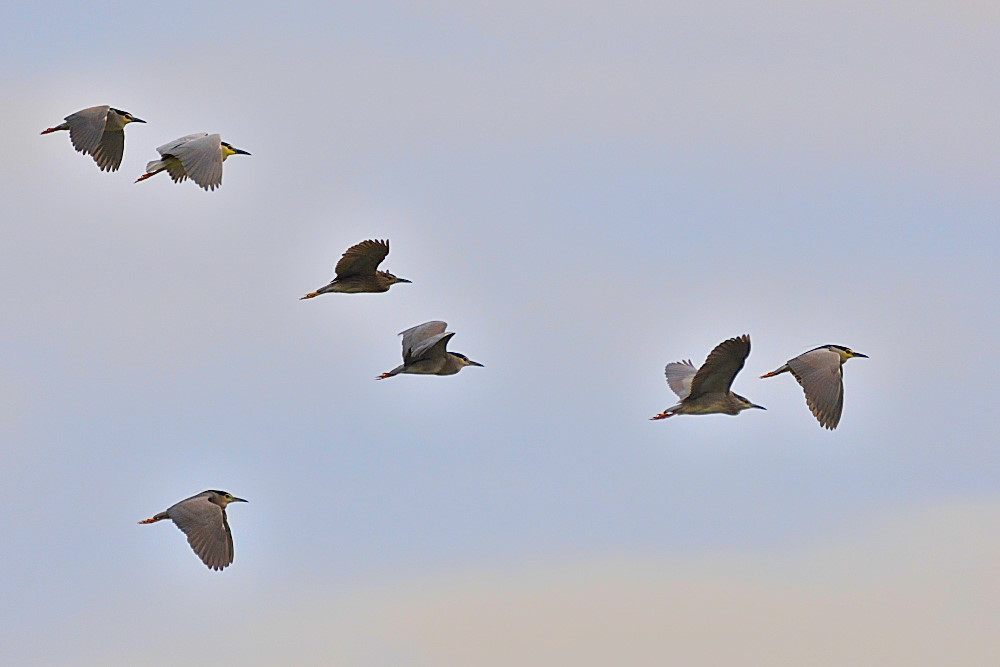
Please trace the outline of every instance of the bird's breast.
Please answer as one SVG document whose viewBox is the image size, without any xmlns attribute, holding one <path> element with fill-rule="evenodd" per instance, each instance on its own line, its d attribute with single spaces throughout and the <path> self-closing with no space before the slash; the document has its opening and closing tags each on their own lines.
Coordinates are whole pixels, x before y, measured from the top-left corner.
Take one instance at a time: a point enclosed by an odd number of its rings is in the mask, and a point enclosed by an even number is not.
<svg viewBox="0 0 1000 667">
<path fill-rule="evenodd" d="M 700 395 L 694 399 L 689 398 L 682 401 L 682 409 L 678 411 L 687 414 L 716 414 L 720 413 L 724 414 L 737 415 L 739 411 L 725 394 L 717 393 L 710 393 Z"/>
<path fill-rule="evenodd" d="M 388 291 L 385 289 L 380 289 L 373 284 L 374 280 L 360 279 L 352 277 L 344 279 L 338 279 L 333 282 L 331 291 L 342 293 L 362 293 L 379 292 Z"/>
</svg>

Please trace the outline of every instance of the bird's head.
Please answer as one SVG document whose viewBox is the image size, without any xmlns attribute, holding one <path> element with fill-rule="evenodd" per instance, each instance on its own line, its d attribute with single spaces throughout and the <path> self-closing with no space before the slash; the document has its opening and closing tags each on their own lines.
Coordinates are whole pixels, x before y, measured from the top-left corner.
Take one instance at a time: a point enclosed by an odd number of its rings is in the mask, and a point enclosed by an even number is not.
<svg viewBox="0 0 1000 667">
<path fill-rule="evenodd" d="M 229 492 L 216 490 L 212 490 L 208 492 L 213 494 L 213 498 L 221 507 L 225 508 L 229 503 L 236 502 L 249 502 L 245 499 L 235 497 L 231 494 Z"/>
<path fill-rule="evenodd" d="M 222 147 L 223 156 L 223 160 L 232 155 L 251 155 L 250 153 L 241 149 L 235 148 L 230 144 L 226 142 L 220 142 Z"/>
<path fill-rule="evenodd" d="M 145 123 L 147 122 L 136 117 L 130 113 L 126 111 L 121 110 L 113 108 L 109 110 L 115 113 L 122 118 L 123 123 L 127 124 L 131 122 Z"/>
<path fill-rule="evenodd" d="M 385 271 L 378 272 L 385 277 L 388 281 L 389 286 L 390 285 L 398 283 L 413 283 L 410 280 L 397 277 L 389 272 Z"/>
<path fill-rule="evenodd" d="M 851 358 L 857 357 L 862 358 L 868 358 L 868 356 L 864 354 L 856 352 L 847 347 L 836 345 L 829 345 L 827 348 L 839 354 L 842 363 Z"/>
<path fill-rule="evenodd" d="M 470 360 L 466 355 L 460 353 L 450 352 L 450 354 L 459 359 L 462 367 L 470 366 L 485 367 L 481 363 Z"/>
<path fill-rule="evenodd" d="M 739 404 L 738 408 L 740 411 L 753 408 L 753 409 L 757 409 L 766 410 L 766 408 L 760 405 L 754 404 L 746 398 L 740 395 L 733 393 L 733 395 L 736 399 Z"/>
</svg>

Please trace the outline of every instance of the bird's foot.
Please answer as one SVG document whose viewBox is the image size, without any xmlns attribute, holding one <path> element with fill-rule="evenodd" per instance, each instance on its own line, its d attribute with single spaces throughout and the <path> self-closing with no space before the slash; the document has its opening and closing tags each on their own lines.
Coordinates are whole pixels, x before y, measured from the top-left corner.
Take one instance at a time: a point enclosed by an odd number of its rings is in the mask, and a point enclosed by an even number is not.
<svg viewBox="0 0 1000 667">
<path fill-rule="evenodd" d="M 57 131 L 57 128 L 53 127 L 42 131 L 40 134 L 43 135 Z"/>
<path fill-rule="evenodd" d="M 664 412 L 650 418 L 650 420 L 661 420 L 673 416 L 673 413 L 665 412 Z"/>
<path fill-rule="evenodd" d="M 312 292 L 300 298 L 299 300 L 303 300 L 313 298 L 319 295 L 319 292 Z"/>
<path fill-rule="evenodd" d="M 759 377 L 762 379 L 772 377 L 778 374 L 777 371 L 773 371 L 775 372 L 769 372 Z"/>
<path fill-rule="evenodd" d="M 393 374 L 387 372 L 380 375 L 375 379 L 377 380 L 381 380 L 386 379 L 393 376 Z"/>
<path fill-rule="evenodd" d="M 135 183 L 137 183 L 147 179 L 154 175 L 155 174 L 148 173 L 144 174 L 137 179 L 136 179 Z"/>
</svg>

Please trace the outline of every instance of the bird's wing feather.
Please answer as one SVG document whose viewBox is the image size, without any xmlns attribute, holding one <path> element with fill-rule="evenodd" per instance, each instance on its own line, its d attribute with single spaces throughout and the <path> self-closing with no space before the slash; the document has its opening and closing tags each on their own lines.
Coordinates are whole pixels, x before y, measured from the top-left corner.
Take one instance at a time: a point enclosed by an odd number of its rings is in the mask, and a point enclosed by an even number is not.
<svg viewBox="0 0 1000 667">
<path fill-rule="evenodd" d="M 842 362 L 838 353 L 824 348 L 820 348 L 803 354 L 787 362 L 790 370 L 803 389 L 809 409 L 823 427 L 830 429 L 835 429 L 841 417 L 843 406 Z"/>
<path fill-rule="evenodd" d="M 422 340 L 413 346 L 408 357 L 404 356 L 404 363 L 410 363 L 414 361 L 442 358 L 446 355 L 446 347 L 449 340 L 454 336 L 454 332 L 448 332 L 435 335 Z"/>
<path fill-rule="evenodd" d="M 156 149 L 161 156 L 174 155 L 174 151 L 178 149 L 181 146 L 193 140 L 208 136 L 204 131 L 200 133 L 194 133 L 172 141 L 160 146 Z"/>
<path fill-rule="evenodd" d="M 109 106 L 104 105 L 85 109 L 69 115 L 65 119 L 69 125 L 71 143 L 77 151 L 89 154 L 93 154 L 100 144 L 106 124 Z"/>
<path fill-rule="evenodd" d="M 176 159 L 169 159 L 165 161 L 166 169 L 172 180 L 177 183 L 182 182 L 188 177 L 181 162 Z"/>
<path fill-rule="evenodd" d="M 108 131 L 103 133 L 99 144 L 93 152 L 93 158 L 102 171 L 118 171 L 123 157 L 125 139 L 124 138 L 124 131 L 118 131 Z"/>
<path fill-rule="evenodd" d="M 671 389 L 682 400 L 690 394 L 692 381 L 697 372 L 697 370 L 690 360 L 678 362 L 672 362 L 666 365 L 665 370 L 666 379 Z"/>
<path fill-rule="evenodd" d="M 403 353 L 404 360 L 411 355 L 414 348 L 421 345 L 422 342 L 431 337 L 444 333 L 447 327 L 447 323 L 442 321 L 430 321 L 401 332 Z"/>
<path fill-rule="evenodd" d="M 367 276 L 374 275 L 379 264 L 385 259 L 389 252 L 388 240 L 366 240 L 349 248 L 338 262 L 335 268 L 335 272 L 338 278 L 343 278 L 351 276 Z"/>
<path fill-rule="evenodd" d="M 708 393 L 723 392 L 728 392 L 736 375 L 743 367 L 750 350 L 750 340 L 748 334 L 735 338 L 729 339 L 716 346 L 691 381 L 690 396 L 697 396 Z"/>
<path fill-rule="evenodd" d="M 227 551 L 229 564 L 233 563 L 234 555 L 234 548 L 232 535 L 225 510 L 222 510 L 222 518 L 227 540 Z"/>
<path fill-rule="evenodd" d="M 207 566 L 212 569 L 221 570 L 233 562 L 233 550 L 231 533 L 222 508 L 209 500 L 205 495 L 200 494 L 177 503 L 167 510 L 167 514 L 187 537 L 189 545 Z"/>
<path fill-rule="evenodd" d="M 188 141 L 176 147 L 172 153 L 176 158 L 180 160 L 188 177 L 204 189 L 212 190 L 221 185 L 222 180 L 223 164 L 221 138 L 220 134 L 213 134 Z"/>
</svg>

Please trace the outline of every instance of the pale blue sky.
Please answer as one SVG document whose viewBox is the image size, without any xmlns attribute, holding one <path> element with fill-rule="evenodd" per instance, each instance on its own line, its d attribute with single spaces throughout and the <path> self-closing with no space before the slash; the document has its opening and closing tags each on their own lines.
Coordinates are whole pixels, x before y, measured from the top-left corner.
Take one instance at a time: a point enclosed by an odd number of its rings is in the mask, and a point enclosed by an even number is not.
<svg viewBox="0 0 1000 667">
<path fill-rule="evenodd" d="M 556 571 L 587 572 L 558 591 L 599 589 L 630 608 L 643 609 L 635 590 L 673 590 L 651 573 L 668 569 L 682 582 L 728 582 L 754 590 L 784 585 L 793 599 L 741 597 L 772 610 L 775 629 L 800 605 L 844 632 L 843 646 L 859 644 L 820 581 L 874 594 L 880 573 L 899 567 L 916 604 L 938 602 L 934 555 L 858 536 L 860 530 L 970 546 L 948 552 L 948 566 L 1000 591 L 998 574 L 973 568 L 999 547 L 981 536 L 995 525 L 1000 468 L 995 407 L 1000 156 L 997 7 L 984 3 L 694 3 L 366 3 L 363 9 L 292 3 L 261 11 L 230 3 L 106 5 L 47 3 L 0 10 L 5 168 L 0 190 L 5 222 L 0 257 L 0 465 L 5 512 L 0 517 L 0 663 L 103 663 L 297 659 L 362 664 L 489 664 L 490 658 L 450 649 L 462 638 L 423 633 L 412 620 L 381 624 L 382 611 L 454 594 L 443 626 L 480 604 L 498 612 L 478 580 L 538 595 L 536 628 L 559 635 L 560 619 L 583 603 L 538 583 Z M 754 350 L 733 388 L 769 411 L 648 422 L 673 400 L 661 374 L 665 362 L 690 358 L 699 364 L 718 341 L 749 332 Z M 223 488 L 251 501 L 230 510 L 237 559 L 223 574 L 206 571 L 171 526 L 135 523 L 205 488 Z M 796 354 L 824 343 L 845 344 L 871 356 L 847 365 L 845 417 L 835 433 L 819 429 L 792 378 L 756 379 Z M 227 160 L 223 189 L 210 193 L 162 177 L 133 185 L 160 143 L 196 131 L 214 132 L 254 155 Z M 37 136 L 68 113 L 98 103 L 124 108 L 149 122 L 129 127 L 122 170 L 109 176 L 71 149 L 66 135 Z M 457 332 L 450 346 L 486 365 L 448 378 L 372 378 L 399 363 L 398 330 L 442 318 Z M 364 238 L 390 238 L 388 270 L 414 281 L 384 294 L 297 299 L 327 281 L 342 250 Z M 358 600 L 373 600 L 362 642 L 345 630 L 328 644 L 304 642 L 287 620 L 307 615 L 319 629 L 351 617 Z M 937 649 L 1000 647 L 973 630 L 934 641 L 932 621 L 920 633 Z M 627 640 L 655 665 L 681 637 L 665 632 Z M 746 566 L 745 558 L 793 560 L 801 556 L 802 581 Z M 978 617 L 997 606 L 959 596 L 946 609 Z M 567 635 L 580 651 L 618 634 L 593 629 Z M 203 636 L 189 633 L 228 606 L 235 616 Z M 569 653 L 516 655 L 520 663 L 559 664 Z M 844 566 L 827 555 L 856 542 L 861 554 Z M 766 648 L 748 646 L 741 657 L 768 665 Z M 643 563 L 623 586 L 621 563 Z M 727 616 L 706 615 L 724 637 Z M 685 617 L 684 597 L 669 612 Z"/>
</svg>

